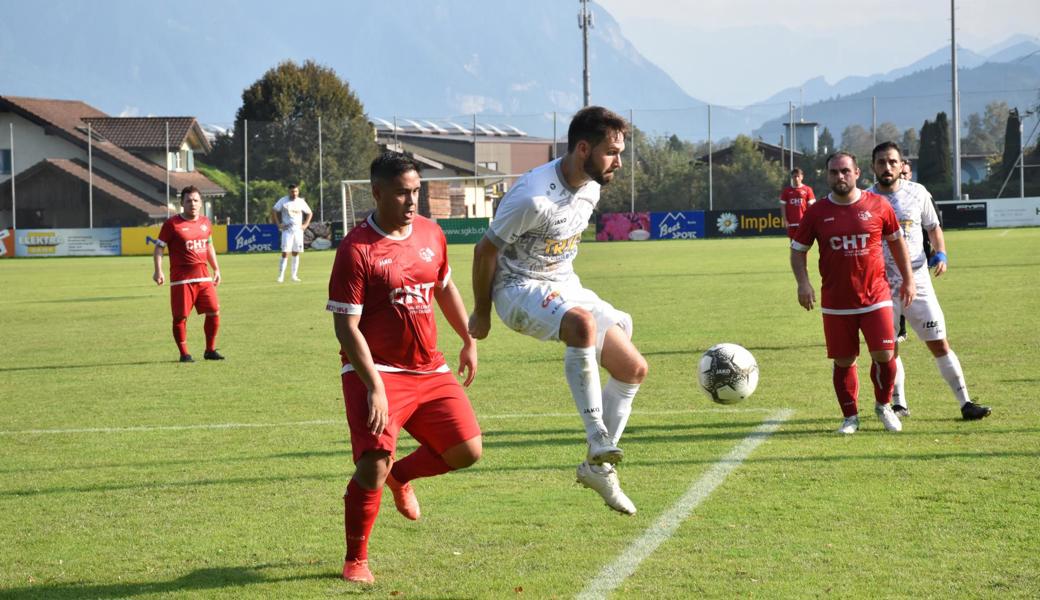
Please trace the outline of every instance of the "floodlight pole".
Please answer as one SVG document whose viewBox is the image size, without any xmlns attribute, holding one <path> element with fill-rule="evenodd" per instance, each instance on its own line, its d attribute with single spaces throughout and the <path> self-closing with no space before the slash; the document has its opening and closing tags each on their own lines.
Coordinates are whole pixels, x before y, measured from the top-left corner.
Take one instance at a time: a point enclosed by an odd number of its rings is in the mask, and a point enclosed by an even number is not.
<svg viewBox="0 0 1040 600">
<path fill-rule="evenodd" d="M 591 13 L 588 9 L 588 0 L 579 0 L 581 4 L 581 11 L 579 15 L 579 27 L 582 31 L 583 45 L 583 106 L 590 106 L 590 80 L 588 42 L 588 31 L 592 26 L 592 18 Z"/>
<path fill-rule="evenodd" d="M 712 134 L 711 130 L 712 120 L 711 111 L 712 107 L 709 103 L 707 106 L 708 124 L 708 132 L 707 136 L 708 140 L 708 180 L 709 202 L 709 211 L 713 209 L 713 175 L 712 152 Z"/>
<path fill-rule="evenodd" d="M 950 4 L 951 22 L 951 65 L 952 91 L 953 159 L 953 196 L 955 200 L 961 200 L 960 133 L 959 98 L 956 33 L 955 6 L 955 0 L 951 0 Z"/>
<path fill-rule="evenodd" d="M 92 159 L 92 128 L 90 123 L 88 122 L 87 126 L 88 146 L 88 216 L 89 228 L 93 229 L 93 182 Z"/>
<path fill-rule="evenodd" d="M 635 214 L 635 181 L 636 159 L 636 134 L 634 122 L 634 110 L 630 108 L 630 128 L 631 132 L 630 171 L 630 201 L 631 205 L 630 212 Z"/>
<path fill-rule="evenodd" d="M 170 144 L 169 139 L 169 124 L 167 120 L 165 123 L 165 132 L 166 172 L 165 201 L 167 218 L 170 218 L 170 157 L 169 148 Z"/>
<path fill-rule="evenodd" d="M 243 145 L 244 183 L 243 187 L 244 193 L 244 223 L 248 225 L 249 221 L 248 204 L 249 199 L 248 194 L 249 190 L 248 165 L 248 119 L 243 119 Z"/>
<path fill-rule="evenodd" d="M 16 173 L 15 164 L 15 154 L 14 139 L 13 122 L 9 124 L 10 130 L 10 159 L 11 181 L 12 211 L 12 229 L 17 230 L 16 192 L 15 177 Z"/>
<path fill-rule="evenodd" d="M 318 118 L 318 139 L 319 161 L 319 194 L 320 198 L 319 203 L 319 220 L 324 224 L 323 208 L 324 204 L 323 195 L 323 157 L 322 134 L 322 120 L 320 116 Z"/>
<path fill-rule="evenodd" d="M 795 140 L 794 129 L 795 126 L 793 117 L 794 113 L 793 107 L 793 103 L 789 101 L 789 138 L 790 144 L 789 151 L 790 149 L 789 160 L 789 170 L 794 170 L 794 138 Z"/>
</svg>

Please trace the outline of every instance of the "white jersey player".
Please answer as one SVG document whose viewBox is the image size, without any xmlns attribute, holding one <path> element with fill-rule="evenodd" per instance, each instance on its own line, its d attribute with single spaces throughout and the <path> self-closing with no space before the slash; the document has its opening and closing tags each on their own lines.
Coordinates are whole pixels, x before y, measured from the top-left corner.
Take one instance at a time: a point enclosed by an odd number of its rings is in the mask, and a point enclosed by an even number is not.
<svg viewBox="0 0 1040 600">
<path fill-rule="evenodd" d="M 284 282 L 284 276 L 288 254 L 292 253 L 292 267 L 291 276 L 293 281 L 299 281 L 298 272 L 300 259 L 298 255 L 304 251 L 304 231 L 310 224 L 313 214 L 305 199 L 299 196 L 299 187 L 291 184 L 288 195 L 279 199 L 273 207 L 271 213 L 272 221 L 279 226 L 281 233 L 281 257 L 277 282 Z"/>
<path fill-rule="evenodd" d="M 869 190 L 885 197 L 894 209 L 903 231 L 910 257 L 916 291 L 915 299 L 903 314 L 919 338 L 925 342 L 933 355 L 940 373 L 953 392 L 961 407 L 962 417 L 966 420 L 982 419 L 991 413 L 991 408 L 971 402 L 961 365 L 947 340 L 944 316 L 933 287 L 929 267 L 935 267 L 935 277 L 941 276 L 947 269 L 947 259 L 943 234 L 930 194 L 923 185 L 900 178 L 903 161 L 898 145 L 885 141 L 873 150 L 871 163 L 878 182 Z M 896 380 L 893 396 L 893 410 L 901 417 L 909 417 L 905 387 L 905 372 L 896 348 Z M 897 289 L 902 280 L 886 244 L 885 250 L 886 276 L 893 289 Z M 927 258 L 924 247 L 925 230 L 935 252 L 930 262 Z M 904 308 L 897 306 L 894 310 L 894 323 L 898 324 Z"/>
<path fill-rule="evenodd" d="M 475 307 L 468 326 L 473 337 L 483 340 L 490 332 L 492 303 L 502 321 L 512 329 L 541 340 L 559 340 L 566 344 L 563 361 L 566 380 L 584 425 L 588 448 L 586 459 L 577 469 L 578 482 L 597 491 L 612 509 L 632 515 L 637 508 L 621 490 L 614 465 L 624 457 L 618 444 L 630 414 L 633 400 L 648 370 L 646 361 L 631 342 L 632 318 L 582 286 L 572 267 L 580 239 L 599 200 L 601 186 L 611 181 L 620 164 L 627 124 L 619 115 L 601 107 L 587 107 L 576 114 L 568 130 L 568 152 L 564 157 L 537 168 L 523 176 L 504 197 L 484 238 L 476 245 L 473 272 Z M 600 387 L 600 364 L 611 374 L 606 384 Z"/>
</svg>

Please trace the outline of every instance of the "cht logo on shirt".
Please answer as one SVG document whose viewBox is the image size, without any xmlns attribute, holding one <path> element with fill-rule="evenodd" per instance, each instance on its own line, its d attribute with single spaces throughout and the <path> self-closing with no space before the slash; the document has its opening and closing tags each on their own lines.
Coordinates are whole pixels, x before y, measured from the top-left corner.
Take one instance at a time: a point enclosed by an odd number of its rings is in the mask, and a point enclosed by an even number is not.
<svg viewBox="0 0 1040 600">
<path fill-rule="evenodd" d="M 390 291 L 390 303 L 398 305 L 405 306 L 411 311 L 418 311 L 420 312 L 429 311 L 430 304 L 434 282 L 427 282 L 395 288 Z"/>
<path fill-rule="evenodd" d="M 206 239 L 201 239 L 197 240 L 185 240 L 186 250 L 197 252 L 205 250 L 208 240 Z"/>
<path fill-rule="evenodd" d="M 867 248 L 867 243 L 870 236 L 869 232 L 861 234 L 838 236 L 832 236 L 829 240 L 830 247 L 834 250 L 861 250 Z"/>
</svg>

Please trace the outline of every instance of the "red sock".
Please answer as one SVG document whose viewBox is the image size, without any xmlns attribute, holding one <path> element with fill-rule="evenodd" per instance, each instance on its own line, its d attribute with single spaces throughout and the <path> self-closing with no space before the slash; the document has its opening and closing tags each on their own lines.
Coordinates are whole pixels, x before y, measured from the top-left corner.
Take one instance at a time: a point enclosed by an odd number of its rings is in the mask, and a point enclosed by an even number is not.
<svg viewBox="0 0 1040 600">
<path fill-rule="evenodd" d="M 878 404 L 889 404 L 892 400 L 895 379 L 897 368 L 894 359 L 883 363 L 876 362 L 872 362 L 871 369 L 871 377 L 874 387 L 875 399 Z"/>
<path fill-rule="evenodd" d="M 345 560 L 367 560 L 368 542 L 379 510 L 382 493 L 382 486 L 375 490 L 367 490 L 360 485 L 352 478 L 347 487 L 344 499 L 345 530 L 347 550 Z"/>
<path fill-rule="evenodd" d="M 857 369 L 855 364 L 848 367 L 841 367 L 834 363 L 833 368 L 833 384 L 837 398 L 843 414 L 847 418 L 858 414 L 857 398 L 858 398 L 859 385 Z"/>
<path fill-rule="evenodd" d="M 219 315 L 206 315 L 204 323 L 204 329 L 206 340 L 206 351 L 213 351 L 216 349 L 215 345 L 220 323 Z"/>
<path fill-rule="evenodd" d="M 391 471 L 394 479 L 403 484 L 414 479 L 439 475 L 453 470 L 443 459 L 425 446 L 420 446 L 419 448 L 394 464 Z"/>
<path fill-rule="evenodd" d="M 190 354 L 188 350 L 187 342 L 186 323 L 186 319 L 174 319 L 172 329 L 175 342 L 181 355 Z"/>
</svg>

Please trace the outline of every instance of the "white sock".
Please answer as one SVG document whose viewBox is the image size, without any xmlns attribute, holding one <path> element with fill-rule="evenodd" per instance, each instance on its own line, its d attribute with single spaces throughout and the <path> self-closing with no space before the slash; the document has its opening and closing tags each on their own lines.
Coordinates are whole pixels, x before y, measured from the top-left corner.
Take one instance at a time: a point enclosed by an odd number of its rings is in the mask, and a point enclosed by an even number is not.
<svg viewBox="0 0 1040 600">
<path fill-rule="evenodd" d="M 905 391 L 905 372 L 901 358 L 897 356 L 895 359 L 896 372 L 894 382 L 892 404 L 904 407 L 907 407 Z"/>
<path fill-rule="evenodd" d="M 634 397 L 638 391 L 640 384 L 625 383 L 610 377 L 602 390 L 603 414 L 603 420 L 613 444 L 616 446 L 619 442 L 629 418 Z"/>
<path fill-rule="evenodd" d="M 284 278 L 284 274 L 287 263 L 287 258 L 283 256 L 280 258 L 279 273 L 279 279 Z"/>
<path fill-rule="evenodd" d="M 935 359 L 936 363 L 941 375 L 945 380 L 954 394 L 959 403 L 963 407 L 970 399 L 962 369 L 956 354 L 951 349 L 947 355 Z"/>
<path fill-rule="evenodd" d="M 586 432 L 588 438 L 607 430 L 603 420 L 603 404 L 600 380 L 599 369 L 596 359 L 596 347 L 580 348 L 567 346 L 565 350 L 564 357 L 565 376 L 575 402 L 577 410 L 583 421 Z"/>
<path fill-rule="evenodd" d="M 298 272 L 300 259 L 300 255 L 294 255 L 292 258 L 292 276 L 294 279 L 298 277 Z"/>
</svg>

